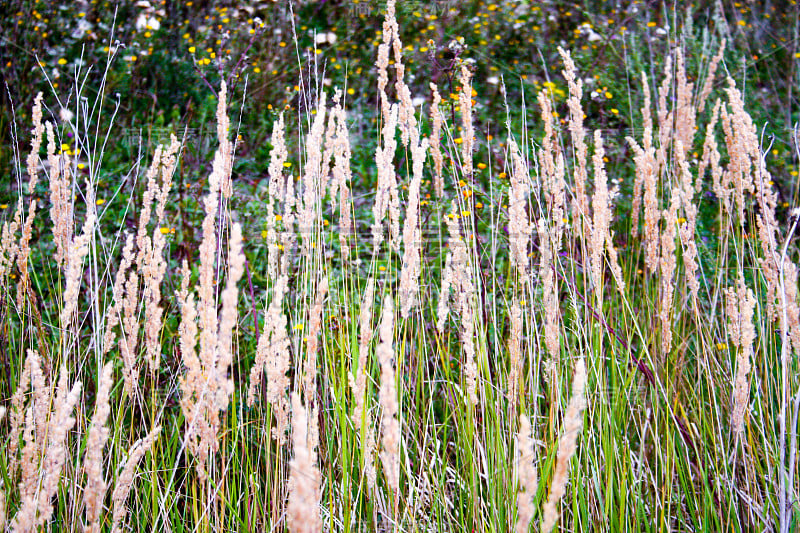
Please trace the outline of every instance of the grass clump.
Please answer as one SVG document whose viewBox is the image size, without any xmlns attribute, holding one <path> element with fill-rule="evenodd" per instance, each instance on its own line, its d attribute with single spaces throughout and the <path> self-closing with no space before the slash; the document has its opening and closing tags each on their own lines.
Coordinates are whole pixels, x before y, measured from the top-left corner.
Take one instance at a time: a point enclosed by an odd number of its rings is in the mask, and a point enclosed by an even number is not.
<svg viewBox="0 0 800 533">
<path fill-rule="evenodd" d="M 213 156 L 192 202 L 186 201 L 181 166 L 187 155 L 186 139 L 178 137 L 133 161 L 120 179 L 119 191 L 141 178 L 143 194 L 100 201 L 97 183 L 106 178 L 104 148 L 115 130 L 101 100 L 79 118 L 46 113 L 48 97 L 35 99 L 30 137 L 14 142 L 18 195 L 0 233 L 0 321 L 4 378 L 0 386 L 0 529 L 26 531 L 63 526 L 91 531 L 134 529 L 341 531 L 582 530 L 792 530 L 797 527 L 800 305 L 795 234 L 798 216 L 787 217 L 765 147 L 738 86 L 725 72 L 725 41 L 712 43 L 704 76 L 691 80 L 683 47 L 667 55 L 658 76 L 641 72 L 641 127 L 623 139 L 585 113 L 588 88 L 572 53 L 559 47 L 563 95 L 551 84 L 536 92 L 534 115 L 523 108 L 520 129 L 508 116 L 524 104 L 504 89 L 507 122 L 500 141 L 478 129 L 482 79 L 471 63 L 454 57 L 456 88 L 425 79 L 427 110 L 415 104 L 395 3 L 389 1 L 377 50 L 375 145 L 368 162 L 360 161 L 351 132 L 353 110 L 341 91 L 303 76 L 298 83 L 317 88 L 294 123 L 281 114 L 272 127 L 264 185 L 256 189 L 259 206 L 248 212 L 237 164 L 243 131 L 231 123 L 228 83 L 217 79 Z M 50 219 L 41 207 L 39 180 L 48 183 Z M 608 154 L 627 148 L 630 156 L 612 168 Z M 180 246 L 170 228 L 183 219 Z M 74 150 L 63 147 L 67 132 L 75 138 Z M 73 99 L 86 103 L 78 84 Z"/>
</svg>

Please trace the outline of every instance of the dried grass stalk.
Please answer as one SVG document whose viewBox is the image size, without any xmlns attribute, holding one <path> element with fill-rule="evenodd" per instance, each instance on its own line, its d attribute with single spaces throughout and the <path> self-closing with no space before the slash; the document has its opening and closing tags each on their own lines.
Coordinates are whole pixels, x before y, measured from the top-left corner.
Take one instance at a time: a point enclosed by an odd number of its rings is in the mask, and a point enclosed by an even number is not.
<svg viewBox="0 0 800 533">
<path fill-rule="evenodd" d="M 31 150 L 27 158 L 27 171 L 29 180 L 28 187 L 28 192 L 31 197 L 27 216 L 24 221 L 23 230 L 16 256 L 17 264 L 20 274 L 17 286 L 17 306 L 22 308 L 29 283 L 28 261 L 30 254 L 30 243 L 32 236 L 32 230 L 36 212 L 37 200 L 33 197 L 38 178 L 39 151 L 41 146 L 44 127 L 41 122 L 42 116 L 42 94 L 40 91 L 35 98 L 32 113 L 33 127 L 31 131 Z M 22 202 L 20 198 L 19 208 L 21 212 Z"/>
<path fill-rule="evenodd" d="M 79 399 L 82 384 L 78 380 L 70 389 L 67 384 L 68 374 L 66 367 L 62 367 L 54 397 L 46 386 L 39 365 L 39 356 L 34 350 L 28 350 L 28 360 L 30 364 L 31 384 L 34 391 L 32 404 L 27 408 L 25 427 L 23 434 L 24 446 L 22 452 L 22 477 L 20 485 L 20 506 L 9 527 L 13 531 L 33 531 L 47 524 L 53 512 L 53 497 L 55 496 L 67 457 L 67 437 L 75 422 L 72 412 Z"/>
<path fill-rule="evenodd" d="M 516 440 L 514 467 L 516 475 L 519 480 L 520 489 L 517 495 L 517 519 L 515 529 L 515 533 L 528 533 L 530 524 L 534 513 L 534 497 L 538 487 L 538 478 L 536 469 L 533 462 L 535 455 L 534 449 L 533 430 L 530 421 L 526 415 L 520 414 L 520 425 Z"/>
<path fill-rule="evenodd" d="M 390 49 L 394 35 L 394 29 L 397 25 L 395 18 L 395 0 L 388 0 L 386 7 L 386 16 L 383 22 L 382 31 L 382 42 L 378 47 L 376 64 L 378 77 L 378 93 L 381 106 L 382 118 L 384 123 L 388 122 L 390 115 L 390 105 L 385 91 L 388 84 L 388 75 L 389 57 Z"/>
<path fill-rule="evenodd" d="M 54 256 L 59 268 L 65 268 L 68 255 L 68 248 L 73 236 L 74 229 L 71 181 L 65 158 L 56 154 L 56 140 L 52 125 L 49 121 L 45 124 L 48 141 L 47 149 L 48 157 L 50 198 L 51 204 L 50 215 L 53 226 L 54 239 L 56 246 L 56 251 Z"/>
<path fill-rule="evenodd" d="M 660 300 L 658 313 L 661 324 L 661 348 L 662 360 L 665 361 L 672 345 L 672 315 L 675 285 L 673 277 L 677 266 L 676 243 L 678 220 L 678 213 L 681 203 L 681 190 L 676 186 L 671 192 L 670 205 L 663 215 L 665 223 L 665 227 L 661 237 L 660 280 Z"/>
<path fill-rule="evenodd" d="M 516 404 L 519 395 L 520 381 L 523 369 L 522 338 L 522 309 L 517 299 L 514 299 L 509 314 L 511 324 L 511 328 L 508 342 L 510 358 L 510 367 L 508 379 L 508 389 L 507 396 L 512 406 L 512 412 Z"/>
<path fill-rule="evenodd" d="M 560 353 L 560 308 L 558 296 L 559 289 L 556 277 L 556 256 L 553 249 L 551 228 L 545 219 L 539 219 L 538 229 L 540 248 L 540 264 L 539 275 L 542 282 L 543 298 L 543 304 L 545 315 L 544 329 L 545 345 L 552 361 L 558 361 Z"/>
<path fill-rule="evenodd" d="M 450 294 L 454 279 L 454 269 L 452 264 L 453 256 L 450 250 L 445 259 L 445 264 L 442 270 L 442 276 L 440 285 L 439 298 L 437 304 L 437 330 L 443 333 L 449 312 L 449 304 Z"/>
<path fill-rule="evenodd" d="M 400 455 L 400 425 L 398 419 L 399 406 L 395 378 L 395 371 L 392 361 L 394 356 L 393 341 L 394 308 L 391 296 L 387 295 L 384 300 L 380 329 L 380 342 L 376 351 L 381 370 L 379 397 L 381 408 L 382 448 L 380 455 L 386 482 L 396 501 L 399 496 Z"/>
<path fill-rule="evenodd" d="M 365 407 L 365 398 L 367 386 L 367 375 L 368 353 L 372 332 L 371 322 L 372 314 L 372 308 L 374 301 L 375 281 L 374 277 L 370 277 L 367 283 L 361 305 L 359 323 L 360 330 L 359 341 L 359 354 L 355 380 L 351 384 L 352 391 L 354 396 L 355 405 L 352 417 L 355 426 L 359 431 L 362 426 L 362 419 L 367 413 Z"/>
<path fill-rule="evenodd" d="M 433 97 L 433 101 L 431 105 L 431 128 L 430 143 L 431 153 L 434 164 L 434 187 L 435 193 L 438 198 L 442 197 L 444 193 L 444 181 L 442 173 L 444 159 L 441 149 L 441 130 L 443 122 L 443 118 L 439 108 L 441 101 L 441 97 L 435 84 L 431 83 L 430 87 Z"/>
<path fill-rule="evenodd" d="M 463 349 L 463 369 L 467 400 L 469 404 L 474 407 L 478 405 L 479 401 L 478 394 L 478 366 L 476 361 L 475 342 L 475 325 L 474 320 L 475 312 L 474 299 L 473 294 L 465 292 L 461 292 L 459 296 L 459 303 L 462 326 L 461 331 L 461 338 Z"/>
<path fill-rule="evenodd" d="M 63 328 L 68 327 L 71 322 L 72 317 L 78 306 L 79 287 L 83 268 L 83 261 L 89 251 L 89 246 L 92 236 L 96 219 L 94 213 L 89 213 L 83 227 L 81 235 L 73 239 L 70 245 L 66 270 L 66 279 L 63 299 L 64 303 L 60 315 L 60 320 Z"/>
<path fill-rule="evenodd" d="M 229 138 L 230 122 L 227 112 L 227 86 L 224 80 L 221 83 L 216 112 L 217 126 L 217 135 L 219 144 L 218 151 L 221 155 L 220 182 L 220 188 L 223 198 L 230 199 L 232 194 L 232 179 L 233 153 L 234 147 Z"/>
<path fill-rule="evenodd" d="M 398 124 L 400 129 L 403 146 L 407 148 L 417 126 L 410 90 L 404 80 L 405 66 L 403 62 L 402 52 L 403 48 L 399 33 L 399 28 L 394 13 L 394 4 L 391 7 L 391 14 L 387 9 L 387 20 L 391 25 L 393 39 L 392 44 L 394 59 L 394 64 L 396 75 L 395 89 L 399 102 Z"/>
<path fill-rule="evenodd" d="M 222 303 L 221 316 L 217 316 L 215 269 L 217 246 L 216 219 L 220 192 L 223 182 L 230 179 L 230 148 L 223 137 L 215 154 L 212 172 L 209 178 L 210 193 L 204 199 L 205 216 L 202 224 L 203 238 L 200 247 L 199 281 L 197 288 L 199 299 L 199 329 L 194 324 L 194 305 L 188 295 L 188 283 L 182 296 L 182 308 L 181 341 L 188 349 L 182 354 L 185 373 L 179 380 L 182 393 L 181 405 L 186 423 L 185 441 L 188 451 L 197 459 L 196 468 L 201 481 L 207 481 L 207 464 L 218 448 L 218 432 L 221 424 L 220 413 L 227 409 L 234 386 L 228 373 L 232 358 L 232 333 L 237 321 L 238 282 L 244 271 L 241 227 L 235 223 L 231 229 L 228 259 L 229 269 L 227 283 L 221 297 Z M 218 134 L 226 133 L 224 111 L 224 83 L 218 107 Z M 194 353 L 194 331 L 199 331 L 199 353 Z"/>
<path fill-rule="evenodd" d="M 408 200 L 403 232 L 403 254 L 400 281 L 400 303 L 401 317 L 407 319 L 413 306 L 415 305 L 419 291 L 419 278 L 421 271 L 422 238 L 419 217 L 420 195 L 423 173 L 423 166 L 426 156 L 428 145 L 428 139 L 419 140 L 419 132 L 414 128 L 411 138 L 411 148 L 413 168 L 413 176 L 409 188 Z"/>
<path fill-rule="evenodd" d="M 528 198 L 530 191 L 530 178 L 527 167 L 523 159 L 517 143 L 509 137 L 508 142 L 511 159 L 511 174 L 509 194 L 509 243 L 512 262 L 521 279 L 525 284 L 528 279 L 528 246 L 533 227 L 526 210 Z"/>
<path fill-rule="evenodd" d="M 218 338 L 217 373 L 218 378 L 222 383 L 220 390 L 223 394 L 217 398 L 215 403 L 220 410 L 226 410 L 228 403 L 228 399 L 234 390 L 233 380 L 227 375 L 233 360 L 233 331 L 237 326 L 238 283 L 244 274 L 245 257 L 243 251 L 243 242 L 242 229 L 240 223 L 234 223 L 231 229 L 229 245 L 228 264 L 229 269 L 225 288 L 221 294 L 222 306 Z"/>
<path fill-rule="evenodd" d="M 605 154 L 602 142 L 602 136 L 599 130 L 594 131 L 594 141 L 595 151 L 593 157 L 593 164 L 595 173 L 594 180 L 595 193 L 592 200 L 593 218 L 591 226 L 589 251 L 592 276 L 592 282 L 598 302 L 598 309 L 602 309 L 603 265 L 603 256 L 606 238 L 608 234 L 611 221 L 611 211 L 610 198 L 603 158 Z"/>
<path fill-rule="evenodd" d="M 109 436 L 109 429 L 105 427 L 110 411 L 109 398 L 112 380 L 113 363 L 107 363 L 103 368 L 99 382 L 95 411 L 87 441 L 83 467 L 86 477 L 83 498 L 86 516 L 86 525 L 84 529 L 85 533 L 92 533 L 101 531 L 100 516 L 107 487 L 104 477 L 103 466 L 103 451 Z"/>
<path fill-rule="evenodd" d="M 684 276 L 685 284 L 689 288 L 692 305 L 697 309 L 700 284 L 697 273 L 699 268 L 697 246 L 695 236 L 697 213 L 697 208 L 693 201 L 695 189 L 692 180 L 692 175 L 681 141 L 676 141 L 676 150 L 675 157 L 677 166 L 681 176 L 682 204 L 684 215 L 683 221 L 679 221 L 679 235 L 682 246 L 682 257 L 684 265 Z"/>
<path fill-rule="evenodd" d="M 289 423 L 289 406 L 287 392 L 289 381 L 287 374 L 291 364 L 289 351 L 290 345 L 286 330 L 288 320 L 282 309 L 282 304 L 288 281 L 284 275 L 277 279 L 272 298 L 266 313 L 264 328 L 258 341 L 256 356 L 256 360 L 250 372 L 248 395 L 248 405 L 254 405 L 257 393 L 261 383 L 262 372 L 266 371 L 266 382 L 267 390 L 266 397 L 272 408 L 273 413 L 276 418 L 276 426 L 273 430 L 273 434 L 280 444 L 285 442 L 285 436 Z"/>
<path fill-rule="evenodd" d="M 144 334 L 146 357 L 151 373 L 156 372 L 160 366 L 162 321 L 163 309 L 160 304 L 161 298 L 161 285 L 167 265 L 163 255 L 166 244 L 166 235 L 161 231 L 164 215 L 164 211 L 176 165 L 176 155 L 180 147 L 176 137 L 172 134 L 170 146 L 162 152 L 159 160 L 154 160 L 152 168 L 160 169 L 162 185 L 158 186 L 154 176 L 152 176 L 152 185 L 148 182 L 148 191 L 152 190 L 153 198 L 156 202 L 156 225 L 150 238 L 142 238 L 139 245 L 144 247 L 142 261 L 139 265 L 143 283 L 142 297 L 145 317 Z M 139 228 L 140 233 L 147 224 L 146 220 L 144 225 Z"/>
<path fill-rule="evenodd" d="M 687 77 L 684 58 L 682 49 L 679 47 L 676 52 L 676 82 L 674 108 L 669 119 L 674 124 L 673 157 L 679 152 L 686 158 L 689 149 L 691 149 L 696 131 L 696 109 L 692 102 L 693 96 L 693 84 L 688 82 Z"/>
<path fill-rule="evenodd" d="M 317 103 L 316 112 L 306 142 L 306 160 L 303 170 L 302 180 L 303 188 L 302 203 L 299 210 L 299 233 L 302 238 L 302 251 L 305 257 L 310 257 L 316 230 L 321 217 L 321 198 L 324 193 L 325 181 L 329 172 L 328 166 L 323 166 L 323 155 L 322 151 L 326 112 L 326 93 L 322 92 Z"/>
<path fill-rule="evenodd" d="M 643 141 L 645 144 L 645 148 L 640 147 L 632 137 L 626 137 L 626 140 L 634 151 L 635 156 L 636 172 L 634 182 L 631 213 L 632 221 L 631 227 L 633 236 L 638 237 L 638 221 L 641 204 L 641 200 L 642 188 L 647 170 L 646 161 L 644 154 L 652 147 L 652 118 L 650 113 L 651 101 L 651 95 L 648 81 L 644 72 L 641 72 L 641 83 L 643 90 L 643 105 L 642 109 L 643 121 Z"/>
<path fill-rule="evenodd" d="M 22 200 L 20 196 L 11 221 L 5 221 L 2 226 L 2 231 L 0 235 L 0 290 L 5 290 L 6 276 L 14 263 L 19 250 L 19 246 L 16 240 L 16 232 L 18 231 L 21 221 Z"/>
<path fill-rule="evenodd" d="M 161 426 L 157 426 L 142 439 L 135 442 L 128 451 L 127 458 L 121 467 L 121 471 L 116 481 L 112 496 L 113 509 L 112 520 L 112 533 L 120 533 L 123 529 L 123 524 L 128 512 L 126 504 L 131 488 L 135 480 L 135 475 L 137 467 L 140 461 L 144 456 L 152 447 L 161 431 Z"/>
<path fill-rule="evenodd" d="M 766 301 L 767 315 L 772 320 L 779 318 L 781 330 L 789 334 L 794 352 L 800 354 L 800 308 L 797 284 L 798 269 L 796 264 L 787 257 L 781 260 L 782 253 L 779 248 L 777 231 L 780 226 L 776 217 L 778 197 L 773 185 L 772 177 L 766 167 L 766 161 L 761 152 L 758 132 L 750 116 L 745 110 L 742 96 L 732 79 L 728 78 L 727 94 L 731 110 L 730 117 L 726 122 L 727 113 L 722 113 L 724 130 L 729 122 L 726 135 L 729 157 L 728 171 L 734 174 L 732 179 L 738 207 L 741 195 L 743 204 L 744 191 L 754 192 L 757 200 L 756 227 L 763 256 L 759 261 L 767 288 Z M 739 207 L 740 221 L 745 221 L 743 207 Z"/>
<path fill-rule="evenodd" d="M 293 392 L 291 396 L 292 408 L 292 433 L 294 456 L 290 462 L 289 495 L 286 511 L 288 530 L 293 533 L 317 533 L 321 531 L 322 527 L 319 511 L 321 492 L 320 486 L 321 482 L 320 473 L 316 463 L 317 459 L 316 447 L 311 443 L 309 425 L 317 423 L 314 418 L 309 419 L 306 409 L 303 405 L 299 393 Z"/>
<path fill-rule="evenodd" d="M 288 276 L 293 257 L 296 241 L 295 222 L 297 218 L 294 178 L 291 175 L 287 177 L 286 183 L 285 194 L 283 200 L 283 219 L 284 231 L 280 232 L 280 244 L 279 248 L 282 252 L 280 267 L 280 275 Z"/>
<path fill-rule="evenodd" d="M 324 277 L 320 282 L 317 288 L 314 304 L 309 313 L 309 330 L 307 338 L 307 347 L 304 370 L 303 371 L 303 391 L 307 404 L 311 404 L 316 396 L 317 358 L 319 347 L 319 335 L 322 325 L 324 299 L 328 291 L 328 278 Z"/>
<path fill-rule="evenodd" d="M 726 40 L 723 38 L 720 44 L 719 50 L 715 56 L 713 56 L 709 64 L 707 74 L 697 102 L 697 112 L 702 113 L 705 108 L 705 104 L 711 92 L 717 68 L 723 56 L 726 45 Z"/>
<path fill-rule="evenodd" d="M 558 503 L 565 493 L 566 486 L 569 475 L 569 463 L 577 448 L 576 442 L 581 430 L 583 422 L 582 410 L 586 407 L 584 395 L 586 380 L 586 371 L 584 359 L 579 357 L 575 365 L 571 397 L 564 416 L 563 425 L 556 457 L 556 465 L 548 498 L 543 508 L 541 526 L 541 533 L 550 533 L 555 525 L 559 515 L 557 508 Z"/>
<path fill-rule="evenodd" d="M 656 151 L 656 161 L 657 175 L 661 175 L 666 172 L 667 158 L 668 150 L 673 134 L 673 114 L 668 108 L 667 103 L 670 99 L 670 89 L 673 72 L 672 56 L 668 54 L 665 61 L 664 68 L 664 78 L 659 89 L 657 109 L 658 133 L 659 142 Z"/>
<path fill-rule="evenodd" d="M 720 165 L 721 156 L 718 147 L 715 130 L 720 117 L 721 101 L 717 98 L 712 112 L 712 116 L 706 127 L 702 158 L 698 166 L 695 192 L 700 193 L 705 174 L 706 168 L 710 168 L 712 177 L 712 190 L 717 197 L 721 200 L 725 198 L 721 185 L 722 169 Z"/>
<path fill-rule="evenodd" d="M 287 396 L 287 390 L 289 386 L 289 380 L 287 376 L 291 364 L 290 355 L 290 343 L 286 332 L 287 318 L 281 309 L 282 301 L 289 280 L 283 275 L 278 281 L 268 313 L 269 326 L 265 325 L 265 333 L 269 330 L 269 342 L 266 355 L 267 393 L 267 399 L 272 406 L 276 419 L 276 426 L 272 433 L 281 443 L 285 442 L 285 435 L 289 425 L 289 406 Z M 251 387 L 253 383 L 253 378 L 251 374 Z"/>
<path fill-rule="evenodd" d="M 636 173 L 632 203 L 632 231 L 634 238 L 638 237 L 638 220 L 641 201 L 642 188 L 644 188 L 644 220 L 645 264 L 649 272 L 653 273 L 658 269 L 660 208 L 658 198 L 658 166 L 653 139 L 653 125 L 650 108 L 651 100 L 649 84 L 646 76 L 643 71 L 641 76 L 644 95 L 644 103 L 642 108 L 643 122 L 643 129 L 642 146 L 638 145 L 632 137 L 625 137 L 634 152 L 634 158 Z"/>
<path fill-rule="evenodd" d="M 585 141 L 584 114 L 581 104 L 583 82 L 577 76 L 577 70 L 569 52 L 559 46 L 558 50 L 564 64 L 564 69 L 562 73 L 568 84 L 569 96 L 567 100 L 569 111 L 569 119 L 568 126 L 571 136 L 573 147 L 575 151 L 575 164 L 573 172 L 575 199 L 573 205 L 573 222 L 583 235 L 587 235 L 584 217 L 589 217 L 589 203 L 586 191 L 586 183 L 588 174 L 587 165 L 587 158 L 588 148 Z"/>
<path fill-rule="evenodd" d="M 283 174 L 284 164 L 288 158 L 288 154 L 285 143 L 284 115 L 282 111 L 273 127 L 271 142 L 273 147 L 270 153 L 269 176 L 270 176 L 269 189 L 270 198 L 267 204 L 266 230 L 267 234 L 266 238 L 268 250 L 268 274 L 271 279 L 275 279 L 278 275 L 280 251 L 276 226 L 276 219 L 275 206 L 278 201 L 283 201 L 285 197 L 286 185 L 286 180 Z"/>
<path fill-rule="evenodd" d="M 26 393 L 31 385 L 31 367 L 34 363 L 29 354 L 25 360 L 18 384 L 11 398 L 9 408 L 10 408 L 9 419 L 10 427 L 8 435 L 7 459 L 8 461 L 8 476 L 14 478 L 19 467 L 19 451 L 20 439 L 25 425 L 26 411 L 25 407 Z M 38 354 L 34 353 L 34 357 L 38 358 Z M 38 361 L 34 364 L 38 365 Z"/>
<path fill-rule="evenodd" d="M 373 207 L 373 221 L 372 230 L 374 253 L 377 253 L 378 248 L 384 239 L 383 220 L 388 209 L 390 216 L 390 242 L 396 247 L 396 241 L 399 235 L 399 216 L 400 212 L 397 180 L 393 161 L 397 143 L 395 139 L 395 135 L 398 119 L 398 106 L 394 103 L 387 112 L 382 132 L 382 144 L 376 148 L 377 188 L 375 200 Z"/>
<path fill-rule="evenodd" d="M 35 187 L 38 182 L 38 176 L 39 152 L 42 142 L 42 138 L 44 131 L 44 127 L 42 123 L 42 106 L 43 92 L 38 92 L 34 100 L 34 104 L 32 110 L 32 119 L 33 127 L 31 131 L 31 150 L 27 157 L 26 163 L 29 182 L 29 194 L 33 194 Z"/>
<path fill-rule="evenodd" d="M 124 381 L 124 388 L 130 397 L 138 393 L 139 367 L 137 361 L 137 348 L 139 328 L 139 322 L 138 311 L 139 307 L 138 290 L 139 277 L 136 269 L 132 268 L 125 283 L 125 297 L 122 304 L 123 314 L 121 332 L 120 352 L 124 367 L 123 375 Z"/>
<path fill-rule="evenodd" d="M 333 204 L 332 209 L 336 207 L 336 196 L 339 192 L 339 240 L 343 259 L 349 259 L 350 245 L 347 238 L 353 233 L 354 227 L 350 197 L 350 185 L 352 178 L 352 172 L 350 167 L 351 153 L 349 134 L 347 128 L 347 117 L 341 103 L 341 91 L 337 89 L 334 99 L 334 107 L 331 111 L 330 117 L 336 120 L 335 133 L 333 141 L 333 151 L 334 163 L 332 171 L 331 196 Z"/>
<path fill-rule="evenodd" d="M 115 275 L 115 281 L 112 291 L 112 301 L 106 311 L 104 325 L 105 329 L 102 350 L 103 356 L 110 351 L 116 339 L 116 335 L 114 329 L 120 322 L 120 317 L 123 311 L 123 305 L 125 294 L 126 273 L 131 266 L 134 258 L 133 251 L 134 242 L 132 234 L 129 234 L 123 247 L 120 265 Z M 126 374 L 128 373 L 128 364 L 136 362 L 123 360 Z M 133 368 L 129 371 L 133 374 Z M 126 379 L 126 390 L 127 388 L 127 377 Z"/>
<path fill-rule="evenodd" d="M 355 373 L 355 379 L 349 373 L 350 385 L 355 404 L 351 417 L 356 430 L 364 436 L 362 444 L 364 457 L 365 476 L 371 489 L 376 487 L 376 471 L 374 463 L 375 437 L 366 403 L 368 373 L 367 368 L 370 342 L 373 332 L 371 325 L 372 311 L 374 300 L 375 282 L 374 278 L 370 277 L 367 284 L 361 306 L 359 322 L 359 347 L 358 366 Z"/>
<path fill-rule="evenodd" d="M 459 104 L 461 109 L 462 129 L 461 135 L 462 139 L 461 148 L 462 155 L 461 168 L 462 176 L 472 181 L 473 169 L 473 155 L 475 138 L 474 129 L 472 122 L 472 89 L 471 80 L 472 74 L 465 64 L 461 66 L 460 79 L 462 89 L 459 94 Z"/>
<path fill-rule="evenodd" d="M 41 468 L 42 478 L 38 496 L 39 500 L 39 514 L 37 525 L 46 524 L 53 512 L 53 498 L 56 494 L 63 469 L 68 457 L 67 438 L 76 421 L 72 413 L 80 397 L 81 381 L 76 381 L 70 390 L 67 384 L 68 372 L 65 364 L 61 369 L 55 397 L 53 401 L 53 413 L 48 421 L 46 454 L 43 459 Z"/>
<path fill-rule="evenodd" d="M 556 256 L 560 249 L 564 227 L 567 221 L 565 217 L 566 211 L 566 190 L 564 158 L 555 135 L 553 124 L 553 112 L 552 105 L 545 90 L 539 92 L 537 96 L 541 111 L 541 116 L 545 132 L 539 156 L 544 187 L 544 195 L 549 219 L 552 223 L 553 231 L 552 240 L 553 252 Z"/>
<path fill-rule="evenodd" d="M 726 289 L 726 313 L 728 320 L 728 333 L 732 343 L 737 348 L 736 369 L 732 402 L 733 406 L 731 421 L 732 432 L 736 435 L 741 435 L 744 429 L 745 415 L 748 409 L 750 386 L 748 377 L 751 367 L 751 362 L 753 355 L 753 344 L 756 338 L 756 331 L 753 322 L 753 317 L 757 302 L 753 291 L 746 286 L 741 271 L 736 288 Z"/>
</svg>

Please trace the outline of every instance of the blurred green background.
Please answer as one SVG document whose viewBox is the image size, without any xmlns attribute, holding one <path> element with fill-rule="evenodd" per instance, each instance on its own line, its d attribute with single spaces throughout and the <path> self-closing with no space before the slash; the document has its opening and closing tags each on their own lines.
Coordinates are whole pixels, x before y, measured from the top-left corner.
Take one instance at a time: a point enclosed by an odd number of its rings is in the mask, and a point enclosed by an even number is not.
<svg viewBox="0 0 800 533">
<path fill-rule="evenodd" d="M 229 112 L 239 136 L 234 178 L 251 197 L 267 174 L 272 124 L 280 111 L 285 111 L 292 161 L 297 170 L 298 133 L 306 130 L 317 92 L 343 90 L 353 148 L 354 191 L 369 191 L 373 181 L 377 101 L 375 62 L 386 1 L 362 0 L 228 2 L 204 0 L 77 1 L 3 0 L 0 21 L 0 74 L 3 84 L 0 118 L 0 162 L 5 170 L 0 185 L 0 207 L 16 200 L 18 183 L 13 161 L 15 135 L 24 153 L 30 130 L 30 111 L 35 93 L 44 91 L 47 117 L 59 119 L 62 147 L 80 158 L 80 141 L 73 138 L 84 120 L 103 132 L 114 121 L 98 179 L 99 199 L 137 193 L 136 189 L 119 188 L 119 177 L 129 172 L 133 161 L 146 157 L 173 132 L 188 137 L 178 177 L 180 198 L 200 194 L 216 143 L 214 126 L 215 94 L 224 78 L 230 87 Z M 497 176 L 505 160 L 499 141 L 506 137 L 507 120 L 514 134 L 540 129 L 535 96 L 542 88 L 551 91 L 559 118 L 567 116 L 558 45 L 571 50 L 583 79 L 587 127 L 606 129 L 608 168 L 624 178 L 632 169 L 624 135 L 639 134 L 642 70 L 648 75 L 654 96 L 661 81 L 665 52 L 679 45 L 685 49 L 689 72 L 701 76 L 724 37 L 728 43 L 716 89 L 721 91 L 726 71 L 743 91 L 757 124 L 767 123 L 767 141 L 772 141 L 771 162 L 785 204 L 794 202 L 797 161 L 790 130 L 797 119 L 798 11 L 797 2 L 680 2 L 640 1 L 620 2 L 398 0 L 397 9 L 406 66 L 406 81 L 423 116 L 428 117 L 431 81 L 450 104 L 449 123 L 456 123 L 457 70 L 466 62 L 474 70 L 476 159 Z"/>
</svg>

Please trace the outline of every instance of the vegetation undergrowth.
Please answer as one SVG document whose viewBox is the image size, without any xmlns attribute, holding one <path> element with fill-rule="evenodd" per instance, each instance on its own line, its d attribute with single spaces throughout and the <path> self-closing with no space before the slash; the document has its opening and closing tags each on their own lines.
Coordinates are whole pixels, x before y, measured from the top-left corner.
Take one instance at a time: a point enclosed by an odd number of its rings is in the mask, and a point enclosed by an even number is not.
<svg viewBox="0 0 800 533">
<path fill-rule="evenodd" d="M 465 43 L 453 39 L 447 83 L 428 83 L 425 103 L 414 103 L 394 1 L 388 1 L 377 51 L 376 123 L 369 155 L 353 141 L 347 89 L 327 88 L 316 63 L 298 63 L 300 94 L 307 96 L 295 119 L 278 112 L 270 132 L 268 178 L 254 188 L 244 182 L 236 160 L 245 145 L 237 117 L 248 92 L 242 82 L 238 111 L 226 76 L 208 81 L 217 96 L 204 127 L 216 139 L 208 173 L 189 184 L 182 167 L 192 146 L 188 130 L 149 152 L 130 148 L 130 162 L 117 157 L 114 116 L 102 85 L 94 101 L 84 95 L 90 72 L 77 70 L 69 101 L 39 94 L 32 105 L 30 134 L 13 122 L 13 165 L 19 193 L 0 232 L 0 450 L 0 530 L 233 530 L 346 531 L 761 530 L 796 531 L 800 519 L 797 422 L 800 415 L 800 301 L 795 234 L 799 219 L 786 194 L 796 187 L 772 176 L 769 141 L 748 113 L 740 86 L 726 73 L 726 40 L 709 37 L 700 51 L 677 45 L 658 68 L 628 81 L 637 124 L 623 139 L 593 118 L 618 115 L 586 100 L 587 83 L 571 52 L 559 47 L 560 79 L 542 85 L 532 99 L 496 80 L 505 101 L 493 135 L 479 131 L 474 113 L 482 98 L 474 62 L 461 57 Z M 101 180 L 117 182 L 114 195 L 98 197 Z M 610 173 L 608 152 L 628 153 Z M 106 74 L 119 49 L 109 43 Z M 688 62 L 703 66 L 690 81 Z"/>
</svg>

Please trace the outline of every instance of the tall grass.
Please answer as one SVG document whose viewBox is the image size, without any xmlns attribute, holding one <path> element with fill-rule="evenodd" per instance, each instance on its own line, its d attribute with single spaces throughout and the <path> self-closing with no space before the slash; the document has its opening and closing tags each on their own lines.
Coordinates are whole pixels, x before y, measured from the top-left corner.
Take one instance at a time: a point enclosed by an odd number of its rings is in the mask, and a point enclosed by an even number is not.
<svg viewBox="0 0 800 533">
<path fill-rule="evenodd" d="M 604 148 L 616 140 L 584 119 L 582 79 L 568 51 L 561 50 L 569 115 L 559 122 L 551 92 L 536 94 L 540 120 L 502 140 L 502 169 L 476 155 L 486 140 L 473 128 L 472 70 L 461 64 L 455 124 L 437 107 L 442 99 L 434 85 L 430 114 L 413 108 L 393 6 L 389 1 L 377 60 L 379 113 L 372 191 L 353 176 L 346 105 L 337 91 L 329 107 L 323 91 L 299 122 L 302 166 L 297 174 L 289 168 L 284 116 L 275 122 L 263 225 L 241 219 L 233 209 L 237 185 L 232 178 L 239 134 L 229 123 L 226 85 L 221 86 L 217 110 L 217 147 L 202 206 L 198 261 L 175 266 L 165 228 L 182 141 L 156 149 L 142 177 L 146 155 L 133 163 L 125 181 L 144 180 L 142 200 L 115 198 L 109 203 L 139 221 L 135 229 L 113 228 L 112 209 L 95 198 L 109 132 L 100 132 L 102 101 L 90 108 L 76 83 L 76 120 L 43 119 L 49 98 L 36 99 L 29 149 L 17 140 L 19 200 L 0 237 L 0 315 L 3 379 L 0 383 L 0 529 L 19 532 L 60 527 L 75 530 L 505 531 L 598 530 L 796 531 L 800 521 L 798 466 L 800 303 L 794 234 L 798 218 L 779 206 L 765 146 L 734 81 L 714 77 L 725 52 L 722 42 L 703 78 L 691 84 L 680 48 L 666 63 L 657 94 L 649 94 L 654 81 L 642 73 L 642 136 L 630 136 L 629 180 L 608 175 Z M 89 172 L 56 147 L 71 131 Z M 50 220 L 37 207 L 39 178 L 50 183 Z"/>
</svg>

